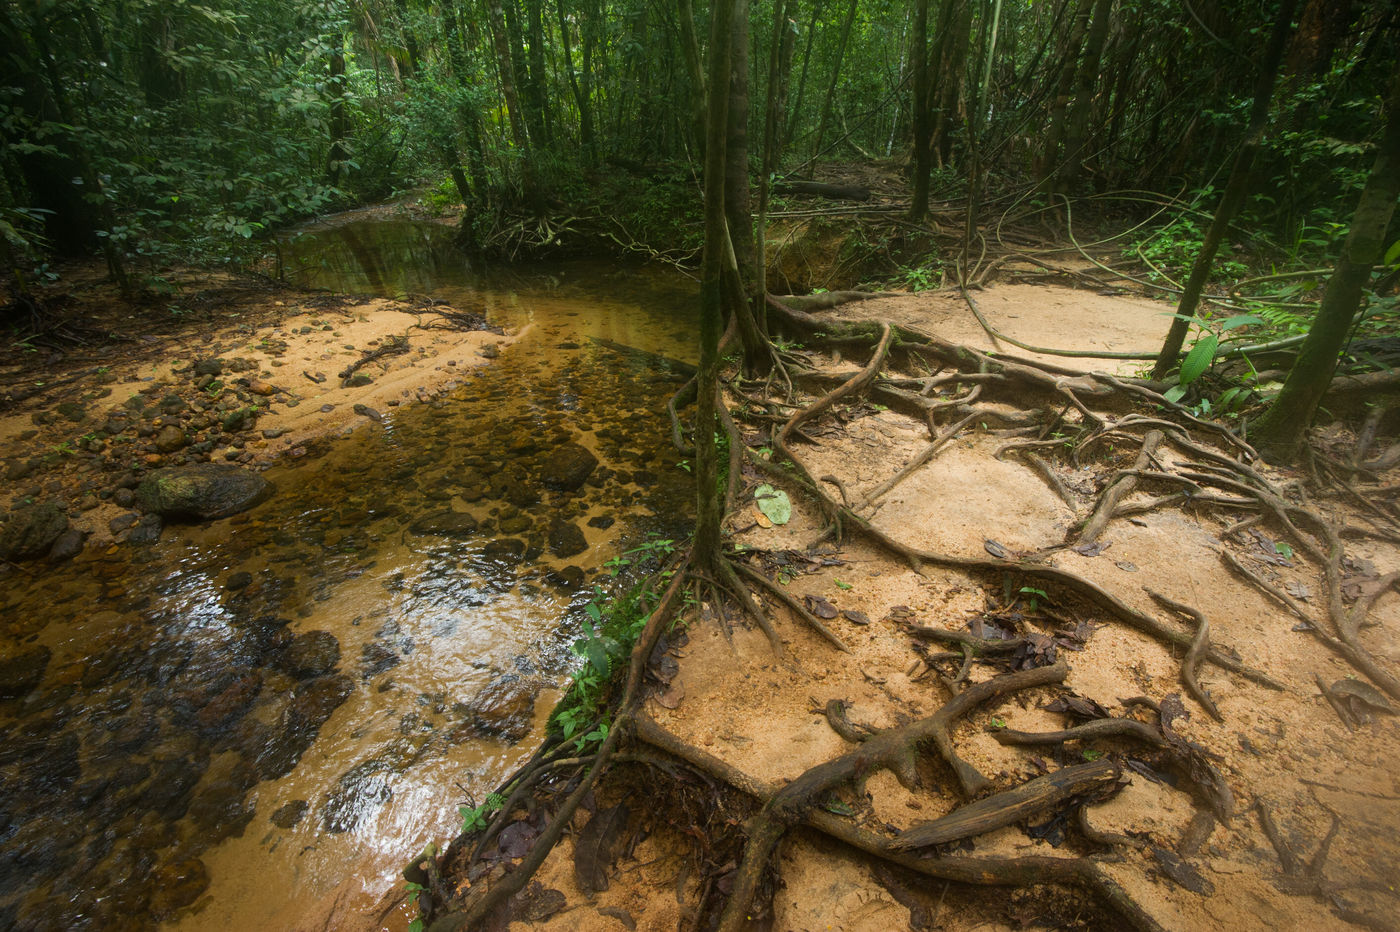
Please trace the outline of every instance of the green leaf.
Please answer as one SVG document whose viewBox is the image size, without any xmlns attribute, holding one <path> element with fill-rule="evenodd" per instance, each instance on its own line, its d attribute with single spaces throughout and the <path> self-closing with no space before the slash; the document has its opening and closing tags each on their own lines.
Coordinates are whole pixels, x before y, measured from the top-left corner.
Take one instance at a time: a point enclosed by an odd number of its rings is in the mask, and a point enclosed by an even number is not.
<svg viewBox="0 0 1400 932">
<path fill-rule="evenodd" d="M 837 587 L 842 590 L 849 590 L 853 588 L 852 584 L 847 583 L 838 579 L 834 581 Z"/>
<path fill-rule="evenodd" d="M 1186 394 L 1187 388 L 1183 384 L 1178 384 L 1171 387 L 1164 392 L 1164 397 L 1170 402 L 1176 403 Z"/>
<path fill-rule="evenodd" d="M 1209 333 L 1204 335 L 1197 341 L 1181 366 L 1179 377 L 1179 385 L 1185 386 L 1196 380 L 1209 368 L 1218 345 L 1218 337 Z"/>
<path fill-rule="evenodd" d="M 1227 331 L 1242 326 L 1262 325 L 1266 322 L 1258 316 L 1247 314 L 1242 315 L 1237 315 L 1227 318 L 1220 322 L 1220 327 L 1222 331 Z"/>
<path fill-rule="evenodd" d="M 760 511 L 775 525 L 782 525 L 790 522 L 792 511 L 791 502 L 786 492 L 774 489 L 771 485 L 765 483 L 758 486 L 754 493 L 756 503 Z"/>
<path fill-rule="evenodd" d="M 1275 545 L 1275 551 L 1288 560 L 1292 560 L 1294 555 L 1293 548 L 1285 542 L 1277 542 Z"/>
<path fill-rule="evenodd" d="M 1387 249 L 1382 263 L 1387 266 L 1395 264 L 1400 258 L 1400 240 L 1398 240 Z"/>
</svg>

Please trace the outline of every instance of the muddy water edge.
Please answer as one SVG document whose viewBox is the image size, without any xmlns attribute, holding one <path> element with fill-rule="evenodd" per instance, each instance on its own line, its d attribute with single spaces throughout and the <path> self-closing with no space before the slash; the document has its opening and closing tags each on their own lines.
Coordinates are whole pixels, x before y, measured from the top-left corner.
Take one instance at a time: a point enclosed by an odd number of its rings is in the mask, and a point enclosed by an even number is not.
<svg viewBox="0 0 1400 932">
<path fill-rule="evenodd" d="M 684 378 L 695 304 L 691 282 L 666 270 L 583 263 L 483 271 L 471 269 L 440 226 L 373 221 L 317 229 L 282 247 L 281 264 L 292 281 L 340 291 L 437 297 L 521 336 L 492 360 L 461 360 L 461 383 L 429 404 L 405 404 L 318 451 L 267 471 L 277 493 L 252 511 L 204 526 L 168 526 L 155 544 L 124 544 L 33 575 L 13 573 L 0 588 L 3 652 L 47 657 L 42 681 L 22 698 L 0 700 L 0 927 L 25 929 L 290 928 L 319 900 L 338 890 L 343 908 L 364 907 L 397 882 L 397 869 L 425 844 L 454 834 L 457 806 L 482 797 L 539 743 L 547 715 L 576 662 L 577 617 L 596 585 L 610 581 L 605 563 L 649 540 L 681 537 L 689 527 L 694 487 L 669 443 L 664 402 Z"/>
</svg>

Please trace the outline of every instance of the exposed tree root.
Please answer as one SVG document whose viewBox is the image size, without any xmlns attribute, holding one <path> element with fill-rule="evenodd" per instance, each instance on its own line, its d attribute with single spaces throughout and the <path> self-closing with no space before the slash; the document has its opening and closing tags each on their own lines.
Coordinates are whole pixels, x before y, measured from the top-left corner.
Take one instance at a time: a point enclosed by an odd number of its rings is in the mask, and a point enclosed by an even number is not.
<svg viewBox="0 0 1400 932">
<path fill-rule="evenodd" d="M 892 849 L 888 838 L 860 828 L 850 820 L 818 808 L 809 808 L 800 816 L 802 823 L 873 857 L 904 867 L 929 877 L 977 886 L 1028 886 L 1038 884 L 1055 884 L 1082 889 L 1098 898 L 1105 907 L 1123 918 L 1130 927 L 1146 932 L 1160 932 L 1164 928 L 1091 858 L 1030 856 L 1017 858 L 978 857 L 955 855 L 915 856 Z M 755 779 L 705 751 L 679 739 L 642 713 L 636 720 L 636 737 L 689 763 L 698 770 L 768 804 L 781 792 L 777 787 Z"/>
</svg>

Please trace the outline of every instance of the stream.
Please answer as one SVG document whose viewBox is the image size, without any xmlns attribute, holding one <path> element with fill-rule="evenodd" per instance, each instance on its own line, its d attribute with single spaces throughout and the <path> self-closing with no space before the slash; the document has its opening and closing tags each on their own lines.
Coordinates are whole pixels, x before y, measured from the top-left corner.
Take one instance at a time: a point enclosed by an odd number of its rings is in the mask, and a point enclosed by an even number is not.
<svg viewBox="0 0 1400 932">
<path fill-rule="evenodd" d="M 319 225 L 282 244 L 278 262 L 291 282 L 337 291 L 438 298 L 522 336 L 491 361 L 463 369 L 458 386 L 432 403 L 402 406 L 313 455 L 268 470 L 277 493 L 252 511 L 203 526 L 171 526 L 156 544 L 115 546 L 32 576 L 13 575 L 0 595 L 9 652 L 45 649 L 51 654 L 43 684 L 24 699 L 0 701 L 0 929 L 288 929 L 307 914 L 368 906 L 401 881 L 397 871 L 427 843 L 448 841 L 461 825 L 457 807 L 482 798 L 539 745 L 547 716 L 573 670 L 581 609 L 634 547 L 688 533 L 694 488 L 670 442 L 664 403 L 685 377 L 668 359 L 693 359 L 694 283 L 670 270 L 590 261 L 476 270 L 450 244 L 450 229 L 429 223 L 379 220 Z"/>
</svg>

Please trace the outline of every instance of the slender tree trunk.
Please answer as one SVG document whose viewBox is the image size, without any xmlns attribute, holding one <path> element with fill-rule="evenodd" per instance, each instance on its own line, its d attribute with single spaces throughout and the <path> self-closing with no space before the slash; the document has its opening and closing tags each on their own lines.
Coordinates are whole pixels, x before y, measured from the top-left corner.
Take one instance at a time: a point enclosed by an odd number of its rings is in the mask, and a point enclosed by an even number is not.
<svg viewBox="0 0 1400 932">
<path fill-rule="evenodd" d="M 529 153 L 528 135 L 517 91 L 516 74 L 503 13 L 501 0 L 489 0 L 489 26 L 503 94 L 505 100 L 514 144 L 523 153 Z"/>
<path fill-rule="evenodd" d="M 833 104 L 836 88 L 839 82 L 845 52 L 858 8 L 858 0 L 850 0 L 847 15 L 844 21 L 831 74 L 820 115 L 817 133 L 812 151 L 812 160 L 820 157 Z"/>
<path fill-rule="evenodd" d="M 793 17 L 798 0 L 781 0 L 775 4 L 767 85 L 767 94 L 759 193 L 759 206 L 756 227 L 755 253 L 758 260 L 755 267 L 755 292 L 759 299 L 752 307 L 759 332 L 767 334 L 766 296 L 766 224 L 772 180 L 781 160 L 783 120 L 794 41 Z"/>
<path fill-rule="evenodd" d="M 1264 415 L 1251 427 L 1250 440 L 1266 459 L 1280 464 L 1294 460 L 1329 384 L 1375 265 L 1381 260 L 1388 243 L 1386 232 L 1400 194 L 1400 67 L 1396 67 L 1387 105 L 1386 127 L 1378 148 L 1378 154 L 1360 198 L 1347 236 L 1314 323 L 1280 392 Z"/>
<path fill-rule="evenodd" d="M 956 121 L 959 102 L 965 81 L 963 71 L 970 42 L 972 15 L 972 0 L 947 0 L 951 7 L 946 16 L 950 27 L 940 39 L 940 51 L 938 93 L 939 100 L 935 116 L 932 145 L 937 153 L 938 164 L 941 168 L 951 162 L 953 127 Z"/>
<path fill-rule="evenodd" d="M 909 218 L 912 222 L 922 222 L 928 215 L 929 184 L 932 167 L 932 151 L 931 147 L 932 125 L 929 100 L 931 84 L 928 50 L 928 14 L 929 0 L 915 0 L 914 22 L 912 26 L 910 64 L 914 82 L 913 123 L 913 170 L 911 203 Z"/>
<path fill-rule="evenodd" d="M 469 105 L 462 96 L 458 95 L 455 111 L 458 123 L 466 139 L 468 165 L 473 186 L 467 203 L 482 207 L 487 203 L 488 179 L 479 113 L 476 108 Z M 442 9 L 443 33 L 452 73 L 459 88 L 464 90 L 476 84 L 475 76 L 469 62 L 464 41 L 461 34 L 460 8 L 455 3 Z"/>
<path fill-rule="evenodd" d="M 728 238 L 725 207 L 726 144 L 728 120 L 730 57 L 734 0 L 716 0 L 712 9 L 711 37 L 709 55 L 704 186 L 705 243 L 702 264 L 695 434 L 697 498 L 697 516 L 692 555 L 698 567 L 712 570 L 720 564 L 724 497 L 719 487 L 717 433 L 720 428 L 716 410 L 718 392 L 719 344 L 723 324 L 724 280 Z"/>
<path fill-rule="evenodd" d="M 1153 379 L 1163 379 L 1175 367 L 1190 324 L 1190 318 L 1194 318 L 1218 249 L 1251 186 L 1253 164 L 1263 138 L 1282 55 L 1292 28 L 1292 14 L 1297 0 L 1281 0 L 1277 18 L 1270 37 L 1255 90 L 1246 137 L 1239 150 L 1211 225 L 1204 238 L 1177 308 L 1177 312 L 1152 371 Z"/>
<path fill-rule="evenodd" d="M 1036 169 L 1037 180 L 1044 182 L 1053 174 L 1058 163 L 1058 150 L 1065 131 L 1065 122 L 1080 54 L 1083 44 L 1092 7 L 1092 0 L 1083 0 L 1071 25 L 1064 49 L 1055 95 L 1047 116 L 1047 125 L 1042 148 Z"/>
<path fill-rule="evenodd" d="M 681 37 L 680 41 L 688 78 L 693 140 L 697 150 L 703 156 L 706 139 L 706 92 L 698 40 L 695 30 L 693 6 L 692 0 L 679 0 L 678 24 Z"/>
<path fill-rule="evenodd" d="M 346 78 L 345 74 L 344 33 L 338 33 L 332 38 L 328 85 L 330 96 L 330 121 L 329 125 L 330 141 L 327 163 L 327 173 L 332 185 L 343 184 L 349 153 L 346 143 L 347 119 L 345 107 Z"/>
<path fill-rule="evenodd" d="M 526 0 L 527 24 L 529 32 L 528 58 L 530 67 L 532 100 L 532 108 L 537 114 L 536 120 L 540 127 L 541 137 L 539 145 L 548 148 L 553 144 L 553 124 L 548 92 L 548 75 L 546 65 L 546 46 L 543 25 L 542 0 Z"/>
<path fill-rule="evenodd" d="M 989 88 L 1001 9 L 1001 0 L 990 0 L 990 16 L 984 14 L 979 46 L 977 76 L 969 98 L 967 129 L 968 141 L 969 187 L 962 249 L 960 282 L 965 285 L 971 270 L 969 264 L 972 241 L 976 231 L 977 214 L 979 209 L 982 169 L 980 144 L 983 102 Z"/>
<path fill-rule="evenodd" d="M 1057 187 L 1062 190 L 1073 184 L 1083 167 L 1086 146 L 1089 142 L 1089 123 L 1093 108 L 1096 87 L 1099 83 L 1102 54 L 1107 39 L 1114 0 L 1095 0 L 1091 23 L 1087 36 L 1072 101 L 1066 122 L 1065 151 L 1056 173 Z"/>
<path fill-rule="evenodd" d="M 558 0 L 557 8 L 561 38 L 570 88 L 579 111 L 580 137 L 586 164 L 597 165 L 597 148 L 593 125 L 591 99 L 582 89 L 588 84 L 586 80 L 581 84 L 573 64 L 573 51 L 566 9 L 564 0 Z"/>
<path fill-rule="evenodd" d="M 821 13 L 824 7 L 824 0 L 817 0 L 813 4 L 812 15 L 807 29 L 798 83 L 792 110 L 789 114 L 786 127 L 783 134 L 785 139 L 793 139 L 803 102 L 809 71 L 811 53 Z"/>
</svg>

